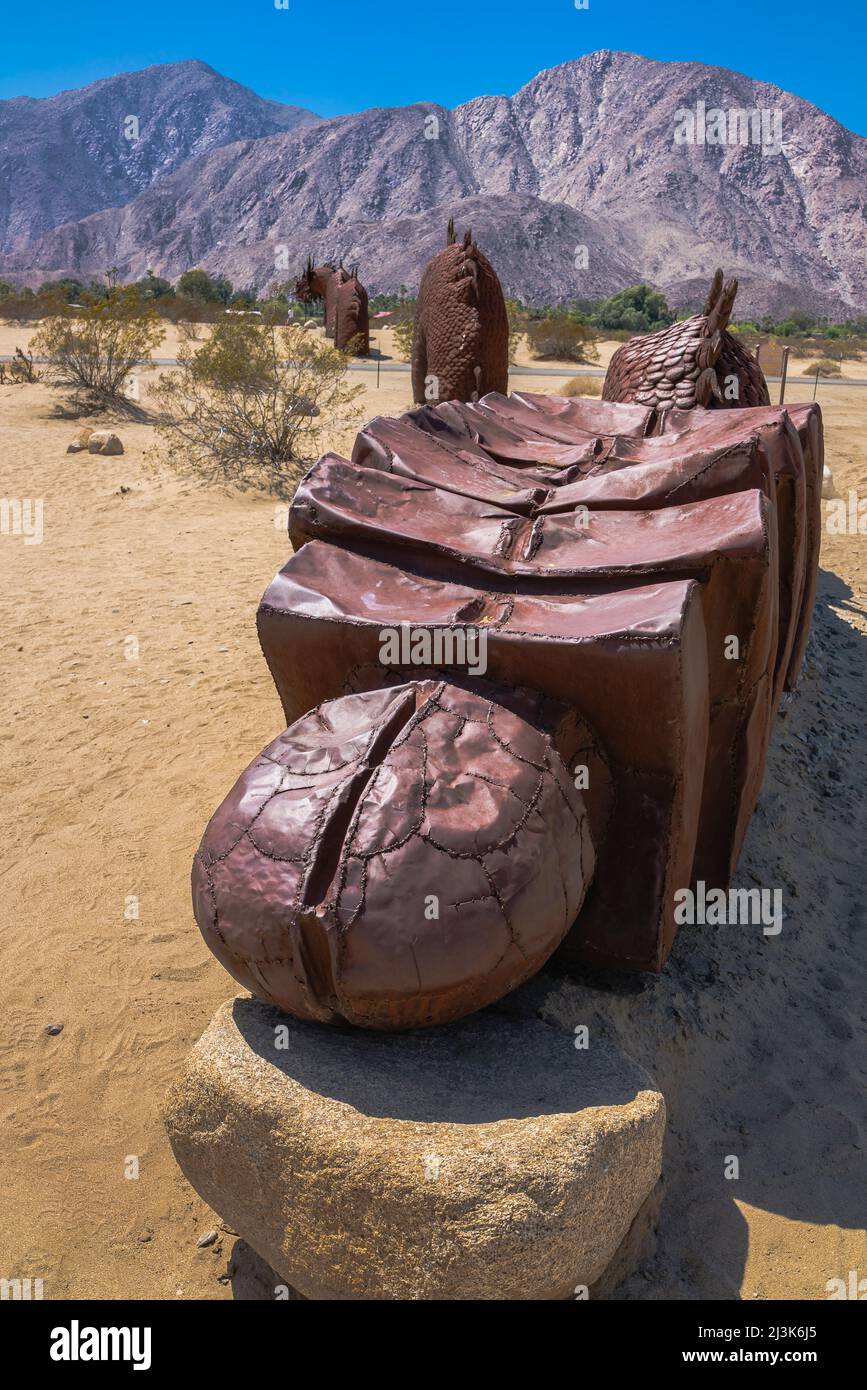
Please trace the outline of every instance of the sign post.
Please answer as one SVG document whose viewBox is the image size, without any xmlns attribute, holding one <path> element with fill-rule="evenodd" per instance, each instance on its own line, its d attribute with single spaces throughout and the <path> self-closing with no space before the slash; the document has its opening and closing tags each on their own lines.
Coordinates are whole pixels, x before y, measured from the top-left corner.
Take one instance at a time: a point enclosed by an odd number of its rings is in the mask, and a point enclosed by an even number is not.
<svg viewBox="0 0 867 1390">
<path fill-rule="evenodd" d="M 378 334 L 376 347 L 377 353 L 377 379 L 376 386 L 378 390 L 380 385 L 381 351 L 381 334 Z M 374 316 L 375 320 L 381 320 L 391 316 L 391 311 L 381 311 Z"/>
</svg>

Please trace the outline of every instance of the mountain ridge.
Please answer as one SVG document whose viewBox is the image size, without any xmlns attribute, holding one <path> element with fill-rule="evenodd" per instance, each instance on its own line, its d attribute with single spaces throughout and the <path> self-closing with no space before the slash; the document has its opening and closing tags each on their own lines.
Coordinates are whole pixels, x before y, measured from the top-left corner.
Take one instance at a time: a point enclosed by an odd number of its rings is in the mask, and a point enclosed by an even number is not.
<svg viewBox="0 0 867 1390">
<path fill-rule="evenodd" d="M 103 78 L 80 89 L 67 89 L 50 97 L 16 97 L 0 101 L 0 247 L 7 253 L 49 233 L 53 228 L 113 206 L 125 206 L 154 182 L 177 168 L 187 160 L 233 140 L 254 136 L 264 137 L 321 119 L 308 111 L 266 100 L 194 58 Z M 125 122 L 132 116 L 140 123 L 139 139 L 125 137 Z"/>
<path fill-rule="evenodd" d="M 114 262 L 128 278 L 149 267 L 171 277 L 197 263 L 243 284 L 287 279 L 310 253 L 361 261 L 363 276 L 372 292 L 417 284 L 425 258 L 440 244 L 448 214 L 475 217 L 477 234 L 511 293 L 532 303 L 597 297 L 641 280 L 688 296 L 718 263 L 742 277 L 741 317 L 775 303 L 838 317 L 867 306 L 867 142 L 805 100 L 763 81 L 693 62 L 670 63 L 604 49 L 539 73 L 512 96 L 479 96 L 452 109 L 428 101 L 322 119 L 306 113 L 281 130 L 213 141 L 154 178 L 131 200 L 66 222 L 18 245 L 0 260 L 3 273 L 97 273 Z M 672 139 L 678 113 L 701 102 L 727 110 L 765 108 L 780 111 L 781 152 L 769 156 L 754 145 L 677 146 Z M 259 108 L 245 119 L 265 121 Z"/>
</svg>

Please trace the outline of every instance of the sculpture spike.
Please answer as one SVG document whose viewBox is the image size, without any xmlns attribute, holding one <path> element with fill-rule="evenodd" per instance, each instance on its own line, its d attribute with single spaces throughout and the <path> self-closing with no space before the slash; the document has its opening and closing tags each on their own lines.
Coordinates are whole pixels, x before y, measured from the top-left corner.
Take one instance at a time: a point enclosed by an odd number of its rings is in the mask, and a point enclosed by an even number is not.
<svg viewBox="0 0 867 1390">
<path fill-rule="evenodd" d="M 733 278 L 726 283 L 724 288 L 720 308 L 720 314 L 719 325 L 720 329 L 725 329 L 729 323 L 738 288 L 738 278 Z"/>
<path fill-rule="evenodd" d="M 710 334 L 715 334 L 724 330 L 729 320 L 737 291 L 738 285 L 737 279 L 732 279 L 723 286 L 721 282 L 714 301 L 707 313 L 708 317 L 706 332 Z M 723 277 L 719 271 L 720 283 Z"/>
<path fill-rule="evenodd" d="M 723 273 L 720 267 L 715 272 L 701 313 L 706 316 L 710 315 L 715 303 L 719 296 L 723 285 Z"/>
</svg>

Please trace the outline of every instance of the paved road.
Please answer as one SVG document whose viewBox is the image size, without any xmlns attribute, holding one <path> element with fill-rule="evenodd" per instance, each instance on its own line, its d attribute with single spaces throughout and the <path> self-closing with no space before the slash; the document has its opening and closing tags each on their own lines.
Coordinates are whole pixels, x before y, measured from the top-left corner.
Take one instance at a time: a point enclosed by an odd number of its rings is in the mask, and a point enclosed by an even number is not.
<svg viewBox="0 0 867 1390">
<path fill-rule="evenodd" d="M 605 369 L 598 367 L 557 368 L 520 366 L 509 369 L 512 376 L 528 376 L 551 377 L 571 379 L 575 376 L 585 376 L 605 379 Z M 829 378 L 819 377 L 819 386 L 842 386 L 867 387 L 867 379 Z M 387 360 L 379 363 L 381 373 L 410 373 L 410 364 Z M 359 372 L 376 373 L 378 364 L 374 361 L 359 361 L 351 363 L 349 370 Z M 796 383 L 814 385 L 816 381 L 815 376 L 806 377 L 788 375 L 787 386 Z M 176 358 L 152 358 L 152 365 L 172 367 L 177 365 Z M 778 383 L 782 379 L 778 376 L 765 376 L 768 383 Z M 0 354 L 0 361 L 15 361 L 13 355 Z M 34 358 L 35 363 L 44 364 L 48 359 Z"/>
</svg>

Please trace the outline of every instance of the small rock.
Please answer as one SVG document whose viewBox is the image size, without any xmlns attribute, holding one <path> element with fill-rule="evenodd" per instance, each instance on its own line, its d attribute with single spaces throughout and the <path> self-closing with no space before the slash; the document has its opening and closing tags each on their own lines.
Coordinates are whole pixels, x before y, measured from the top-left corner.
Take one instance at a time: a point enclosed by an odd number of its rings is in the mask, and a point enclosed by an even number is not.
<svg viewBox="0 0 867 1390">
<path fill-rule="evenodd" d="M 119 455 L 124 453 L 124 448 L 120 439 L 115 433 L 105 430 L 91 432 L 87 445 L 88 451 L 93 454 L 106 455 Z"/>
<path fill-rule="evenodd" d="M 63 1030 L 64 1025 L 61 1023 L 51 1023 L 53 1024 L 46 1025 L 44 1030 L 46 1034 L 54 1036 L 60 1034 Z"/>
<path fill-rule="evenodd" d="M 827 463 L 824 465 L 822 483 L 822 497 L 826 499 L 836 497 L 837 495 L 832 472 Z"/>
<path fill-rule="evenodd" d="M 197 1244 L 197 1248 L 205 1248 L 210 1246 L 215 1243 L 218 1238 L 219 1234 L 218 1230 L 212 1229 L 207 1232 L 198 1239 Z"/>
<path fill-rule="evenodd" d="M 88 448 L 90 439 L 93 433 L 92 428 L 82 428 L 77 432 L 72 441 L 67 447 L 66 453 L 76 453 L 84 450 Z"/>
</svg>

